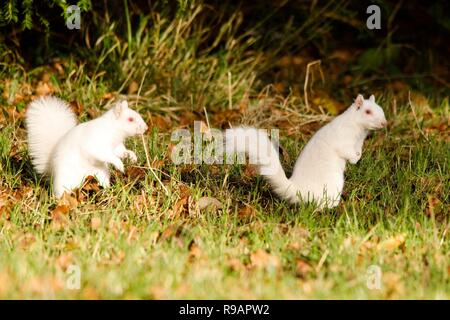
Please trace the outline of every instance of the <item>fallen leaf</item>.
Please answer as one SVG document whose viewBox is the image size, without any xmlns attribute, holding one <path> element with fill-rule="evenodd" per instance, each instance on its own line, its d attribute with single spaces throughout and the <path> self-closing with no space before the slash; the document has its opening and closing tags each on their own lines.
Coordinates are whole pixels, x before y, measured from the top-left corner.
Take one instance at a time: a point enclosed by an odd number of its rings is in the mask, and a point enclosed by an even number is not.
<svg viewBox="0 0 450 320">
<path fill-rule="evenodd" d="M 242 219 L 247 218 L 251 218 L 256 217 L 257 212 L 256 209 L 249 205 L 245 205 L 244 207 L 240 208 L 240 210 L 238 212 L 238 217 Z"/>
<path fill-rule="evenodd" d="M 51 223 L 53 228 L 56 229 L 60 229 L 67 224 L 68 219 L 67 216 L 71 208 L 67 205 L 58 205 L 52 210 L 51 215 Z"/>
<path fill-rule="evenodd" d="M 66 253 L 68 254 L 63 254 L 59 256 L 56 260 L 58 266 L 64 271 L 71 265 L 73 264 L 73 257 L 72 253 Z"/>
<path fill-rule="evenodd" d="M 82 295 L 83 299 L 90 300 L 97 300 L 101 297 L 100 296 L 96 290 L 95 288 L 91 287 L 87 287 L 83 289 Z"/>
<path fill-rule="evenodd" d="M 310 273 L 313 269 L 311 265 L 305 261 L 301 259 L 297 259 L 296 262 L 296 273 L 297 277 L 304 278 Z"/>
<path fill-rule="evenodd" d="M 429 217 L 433 217 L 435 214 L 435 208 L 440 205 L 441 202 L 436 196 L 432 195 L 428 195 L 427 198 L 427 205 L 425 211 L 426 215 Z"/>
<path fill-rule="evenodd" d="M 96 178 L 92 176 L 87 176 L 84 181 L 82 186 L 81 189 L 85 191 L 94 191 L 96 192 L 100 190 L 100 187 L 98 182 Z"/>
<path fill-rule="evenodd" d="M 241 272 L 246 270 L 246 268 L 245 266 L 240 259 L 234 258 L 230 258 L 227 262 L 226 264 L 229 269 L 236 272 Z"/>
<path fill-rule="evenodd" d="M 26 233 L 22 235 L 18 238 L 19 246 L 21 249 L 27 249 L 30 245 L 36 241 L 36 239 L 34 235 L 30 233 Z"/>
<path fill-rule="evenodd" d="M 102 222 L 101 218 L 97 217 L 93 217 L 91 220 L 91 228 L 94 230 L 98 230 L 100 227 Z"/>
<path fill-rule="evenodd" d="M 144 190 L 142 190 L 141 193 L 133 198 L 133 202 L 134 206 L 138 212 L 142 212 L 147 211 L 150 205 L 150 203 L 149 198 L 152 196 L 145 193 L 144 194 Z"/>
<path fill-rule="evenodd" d="M 203 251 L 200 248 L 195 242 L 196 241 L 192 241 L 189 245 L 188 247 L 189 251 L 189 255 L 188 258 L 191 262 L 199 258 L 203 255 Z"/>
<path fill-rule="evenodd" d="M 209 197 L 205 196 L 207 197 L 201 197 L 196 203 L 198 210 L 202 211 L 208 208 L 212 208 L 213 210 L 217 210 L 222 208 L 222 204 L 220 201 L 213 197 Z"/>
<path fill-rule="evenodd" d="M 65 192 L 64 192 L 62 196 L 58 201 L 58 206 L 66 206 L 68 209 L 69 210 L 76 208 L 78 205 L 78 201 L 71 193 Z M 62 208 L 59 210 L 63 210 L 63 208 Z M 63 212 L 65 213 L 69 212 L 67 211 L 68 212 Z"/>
<path fill-rule="evenodd" d="M 139 85 L 136 81 L 132 81 L 128 87 L 127 93 L 130 95 L 135 94 L 137 91 L 138 93 Z"/>
<path fill-rule="evenodd" d="M 404 245 L 406 239 L 404 234 L 400 234 L 395 236 L 388 238 L 390 239 L 385 240 L 378 244 L 377 248 L 380 250 L 392 251 Z"/>
<path fill-rule="evenodd" d="M 251 267 L 269 269 L 276 269 L 279 265 L 280 263 L 278 258 L 262 249 L 258 249 L 250 255 Z"/>
<path fill-rule="evenodd" d="M 394 298 L 398 295 L 401 295 L 404 291 L 404 287 L 402 282 L 401 281 L 401 277 L 400 275 L 393 272 L 385 272 L 387 273 L 383 273 L 382 280 L 383 278 L 383 283 L 387 297 L 390 298 Z"/>
<path fill-rule="evenodd" d="M 52 94 L 54 91 L 55 93 L 55 89 L 49 82 L 39 81 L 36 87 L 36 92 L 37 96 L 44 96 Z"/>
<path fill-rule="evenodd" d="M 147 174 L 145 169 L 135 166 L 131 166 L 126 168 L 125 175 L 129 178 L 130 178 L 134 180 L 144 180 Z"/>
<path fill-rule="evenodd" d="M 75 114 L 79 116 L 83 111 L 84 108 L 82 104 L 77 101 L 71 101 L 70 104 L 70 106 L 72 110 Z"/>
<path fill-rule="evenodd" d="M 147 124 L 148 122 L 150 128 L 158 128 L 159 133 L 160 132 L 166 132 L 172 129 L 173 125 L 171 120 L 167 117 L 161 115 L 148 113 L 147 116 L 148 119 Z"/>
<path fill-rule="evenodd" d="M 244 168 L 244 170 L 243 174 L 246 179 L 253 179 L 257 174 L 257 170 L 255 165 L 250 164 L 246 164 Z"/>
</svg>

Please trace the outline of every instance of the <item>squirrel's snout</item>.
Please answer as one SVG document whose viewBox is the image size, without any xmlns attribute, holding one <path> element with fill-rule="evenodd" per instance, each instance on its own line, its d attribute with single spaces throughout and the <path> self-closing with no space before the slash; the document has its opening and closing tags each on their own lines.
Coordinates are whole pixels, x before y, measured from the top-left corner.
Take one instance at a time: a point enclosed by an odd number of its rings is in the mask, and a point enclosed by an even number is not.
<svg viewBox="0 0 450 320">
<path fill-rule="evenodd" d="M 144 123 L 141 127 L 141 132 L 142 134 L 146 132 L 148 129 L 148 125 Z"/>
</svg>

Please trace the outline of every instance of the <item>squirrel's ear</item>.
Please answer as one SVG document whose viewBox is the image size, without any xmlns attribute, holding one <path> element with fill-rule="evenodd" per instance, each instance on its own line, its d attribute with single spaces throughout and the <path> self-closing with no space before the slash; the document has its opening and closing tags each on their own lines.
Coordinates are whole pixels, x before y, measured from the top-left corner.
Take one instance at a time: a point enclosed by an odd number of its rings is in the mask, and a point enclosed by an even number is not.
<svg viewBox="0 0 450 320">
<path fill-rule="evenodd" d="M 122 113 L 127 107 L 126 101 L 125 104 L 123 102 L 119 102 L 118 104 L 117 102 L 113 108 L 114 115 L 118 118 L 120 117 Z"/>
<path fill-rule="evenodd" d="M 129 108 L 128 107 L 128 103 L 125 99 L 123 102 L 122 100 L 122 107 L 125 109 Z"/>
<path fill-rule="evenodd" d="M 375 102 L 375 99 L 374 95 L 371 95 L 369 99 L 370 101 Z"/>
<path fill-rule="evenodd" d="M 358 111 L 361 108 L 364 102 L 364 97 L 360 94 L 359 93 L 356 99 L 355 98 L 355 103 L 354 103 Z"/>
</svg>

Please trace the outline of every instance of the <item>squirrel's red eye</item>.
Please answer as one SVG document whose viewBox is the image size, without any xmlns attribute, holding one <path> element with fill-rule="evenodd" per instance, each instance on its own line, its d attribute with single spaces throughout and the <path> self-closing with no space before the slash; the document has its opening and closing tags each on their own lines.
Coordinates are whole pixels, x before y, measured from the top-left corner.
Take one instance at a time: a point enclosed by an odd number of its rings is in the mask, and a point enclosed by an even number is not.
<svg viewBox="0 0 450 320">
<path fill-rule="evenodd" d="M 368 115 L 372 114 L 371 110 L 367 109 L 366 111 L 365 109 L 365 113 Z"/>
<path fill-rule="evenodd" d="M 129 122 L 133 122 L 134 120 L 134 118 L 130 117 L 128 119 Z"/>
</svg>

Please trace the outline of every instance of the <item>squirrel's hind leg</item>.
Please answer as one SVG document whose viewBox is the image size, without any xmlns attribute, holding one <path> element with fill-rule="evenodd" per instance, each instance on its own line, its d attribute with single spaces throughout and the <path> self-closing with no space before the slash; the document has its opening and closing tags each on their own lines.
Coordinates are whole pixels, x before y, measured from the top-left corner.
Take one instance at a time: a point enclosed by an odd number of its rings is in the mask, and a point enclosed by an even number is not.
<svg viewBox="0 0 450 320">
<path fill-rule="evenodd" d="M 83 181 L 84 175 L 74 172 L 70 170 L 67 170 L 63 172 L 56 172 L 53 177 L 53 193 L 58 199 L 62 196 L 64 192 L 71 192 L 75 188 L 79 187 Z"/>
</svg>

